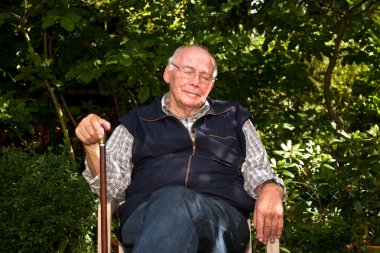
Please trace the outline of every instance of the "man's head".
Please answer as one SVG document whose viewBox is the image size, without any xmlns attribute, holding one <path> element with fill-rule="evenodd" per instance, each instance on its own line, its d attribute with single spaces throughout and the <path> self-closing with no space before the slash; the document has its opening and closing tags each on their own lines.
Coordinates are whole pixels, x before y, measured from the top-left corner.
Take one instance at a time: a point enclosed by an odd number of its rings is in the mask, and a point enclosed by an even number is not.
<svg viewBox="0 0 380 253">
<path fill-rule="evenodd" d="M 173 56 L 169 58 L 169 63 L 164 72 L 164 79 L 169 85 L 170 90 L 169 95 L 170 100 L 169 105 L 171 111 L 179 116 L 187 116 L 194 113 L 203 105 L 206 100 L 208 95 L 212 89 L 217 72 L 216 62 L 213 56 L 204 48 L 200 46 L 185 46 L 179 48 L 174 52 Z"/>
</svg>

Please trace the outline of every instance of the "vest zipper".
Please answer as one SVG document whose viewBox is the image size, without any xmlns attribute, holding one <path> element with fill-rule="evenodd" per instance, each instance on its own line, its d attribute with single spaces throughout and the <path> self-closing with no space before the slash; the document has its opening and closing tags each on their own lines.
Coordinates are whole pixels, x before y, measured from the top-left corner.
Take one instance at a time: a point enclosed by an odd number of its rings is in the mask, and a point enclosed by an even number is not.
<svg viewBox="0 0 380 253">
<path fill-rule="evenodd" d="M 196 136 L 194 132 L 194 141 L 191 137 L 191 135 L 189 132 L 190 138 L 192 141 L 192 152 L 189 157 L 186 173 L 185 182 L 185 187 L 189 186 L 188 185 L 189 176 L 191 164 L 192 158 L 194 155 L 196 147 L 195 142 L 195 140 Z M 190 130 L 193 131 L 193 130 L 194 129 Z"/>
</svg>

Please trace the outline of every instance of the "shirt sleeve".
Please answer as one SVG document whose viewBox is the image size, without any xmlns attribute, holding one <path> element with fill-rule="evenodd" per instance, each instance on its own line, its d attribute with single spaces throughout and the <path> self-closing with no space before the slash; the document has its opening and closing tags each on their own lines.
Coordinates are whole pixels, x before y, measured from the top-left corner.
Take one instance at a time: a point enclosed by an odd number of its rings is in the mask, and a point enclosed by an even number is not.
<svg viewBox="0 0 380 253">
<path fill-rule="evenodd" d="M 285 187 L 282 179 L 276 176 L 274 169 L 271 167 L 267 153 L 252 123 L 249 119 L 244 124 L 242 129 L 245 136 L 246 144 L 246 157 L 241 169 L 242 174 L 244 178 L 244 188 L 250 196 L 256 199 L 257 195 L 254 190 L 263 183 L 269 180 L 273 180 L 277 183 L 284 187 L 284 199 L 286 194 L 285 191 Z"/>
<path fill-rule="evenodd" d="M 106 143 L 106 162 L 107 184 L 107 197 L 116 201 L 121 202 L 125 200 L 125 191 L 131 181 L 131 175 L 133 167 L 132 158 L 132 151 L 134 138 L 123 125 L 119 125 L 114 131 Z M 87 161 L 85 161 L 86 168 L 82 174 L 91 187 L 92 191 L 99 195 L 100 189 L 100 176 L 93 177 L 88 166 Z"/>
</svg>

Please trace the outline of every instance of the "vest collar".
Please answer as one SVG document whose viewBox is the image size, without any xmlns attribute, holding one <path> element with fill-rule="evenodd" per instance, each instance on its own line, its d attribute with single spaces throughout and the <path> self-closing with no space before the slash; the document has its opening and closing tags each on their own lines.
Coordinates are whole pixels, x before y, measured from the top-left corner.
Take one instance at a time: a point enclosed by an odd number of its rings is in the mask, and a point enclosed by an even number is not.
<svg viewBox="0 0 380 253">
<path fill-rule="evenodd" d="M 158 98 L 157 98 L 150 104 L 146 106 L 141 107 L 141 109 L 139 113 L 141 119 L 149 121 L 153 121 L 161 119 L 167 117 L 171 117 L 168 115 L 163 111 L 161 102 L 162 100 L 162 96 Z M 233 104 L 224 101 L 211 99 L 212 98 L 208 97 L 207 100 L 210 106 L 210 107 L 209 111 L 204 115 L 217 115 L 225 113 L 229 111 L 233 108 Z"/>
</svg>

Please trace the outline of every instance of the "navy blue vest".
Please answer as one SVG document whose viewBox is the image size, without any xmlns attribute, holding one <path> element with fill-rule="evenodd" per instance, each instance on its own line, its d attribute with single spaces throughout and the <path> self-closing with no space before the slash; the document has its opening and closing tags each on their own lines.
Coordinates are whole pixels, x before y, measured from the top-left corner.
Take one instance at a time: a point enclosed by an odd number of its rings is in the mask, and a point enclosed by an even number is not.
<svg viewBox="0 0 380 253">
<path fill-rule="evenodd" d="M 146 201 L 153 192 L 165 186 L 183 185 L 203 194 L 224 200 L 239 209 L 243 214 L 248 215 L 253 209 L 254 201 L 243 188 L 243 178 L 241 174 L 241 166 L 245 158 L 245 139 L 242 129 L 242 125 L 250 117 L 250 113 L 237 104 L 228 102 L 208 99 L 210 105 L 210 109 L 207 114 L 196 121 L 192 129 L 195 134 L 194 144 L 187 129 L 179 120 L 172 116 L 165 115 L 161 107 L 161 99 L 157 99 L 149 105 L 133 109 L 119 120 L 134 137 L 132 156 L 132 161 L 134 165 L 131 184 L 126 191 L 126 201 L 119 209 L 119 215 L 122 224 L 138 205 Z"/>
</svg>

